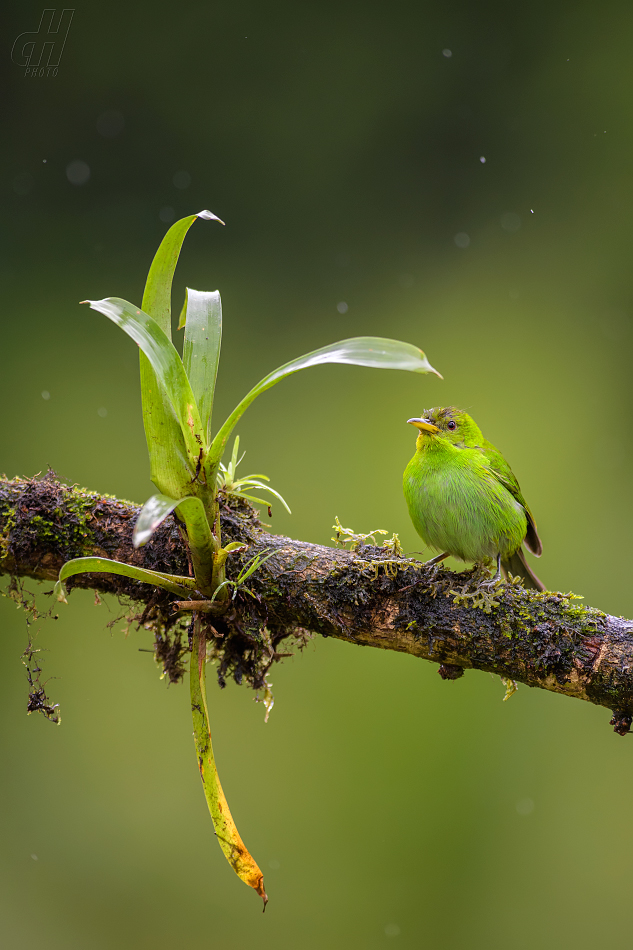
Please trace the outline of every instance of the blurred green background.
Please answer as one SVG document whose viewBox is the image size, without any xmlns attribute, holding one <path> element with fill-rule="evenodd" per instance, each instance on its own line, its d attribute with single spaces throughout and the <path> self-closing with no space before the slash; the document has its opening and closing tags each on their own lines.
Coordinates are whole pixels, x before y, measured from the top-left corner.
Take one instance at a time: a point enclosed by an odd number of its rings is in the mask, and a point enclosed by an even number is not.
<svg viewBox="0 0 633 950">
<path fill-rule="evenodd" d="M 399 532 L 408 551 L 421 550 L 403 502 L 400 477 L 416 439 L 405 419 L 434 404 L 466 407 L 508 457 L 536 515 L 546 551 L 536 569 L 550 587 L 584 594 L 589 604 L 630 617 L 631 323 L 633 8 L 625 2 L 585 3 L 356 2 L 240 3 L 96 3 L 76 10 L 57 77 L 30 78 L 9 57 L 17 34 L 37 29 L 41 7 L 16 3 L 5 15 L 2 61 L 2 277 L 0 471 L 28 476 L 50 465 L 68 481 L 141 502 L 151 493 L 140 411 L 136 348 L 120 331 L 76 301 L 116 294 L 140 303 L 145 273 L 163 233 L 174 218 L 208 207 L 227 222 L 226 227 L 197 222 L 187 238 L 174 286 L 177 310 L 186 285 L 223 292 L 225 327 L 217 417 L 268 370 L 307 350 L 353 334 L 388 335 L 418 344 L 445 379 L 336 366 L 314 369 L 290 379 L 258 400 L 239 427 L 248 471 L 264 471 L 291 504 L 292 518 L 274 506 L 274 530 L 327 544 L 335 515 L 358 532 L 380 527 Z M 165 688 L 150 655 L 148 633 L 105 629 L 118 607 L 77 591 L 58 619 L 37 627 L 50 694 L 64 712 L 61 729 L 25 713 L 27 687 L 20 656 L 28 638 L 24 614 L 1 600 L 0 942 L 9 949 L 44 945 L 51 950 L 197 946 L 281 948 L 588 948 L 629 939 L 633 841 L 631 740 L 614 736 L 605 710 L 524 687 L 505 705 L 501 682 L 477 671 L 446 684 L 426 662 L 320 639 L 272 672 L 277 703 L 268 724 L 247 689 L 210 690 L 219 770 L 240 831 L 264 871 L 271 902 L 263 918 L 256 897 L 233 876 L 213 838 L 194 758 L 186 687 Z"/>
</svg>

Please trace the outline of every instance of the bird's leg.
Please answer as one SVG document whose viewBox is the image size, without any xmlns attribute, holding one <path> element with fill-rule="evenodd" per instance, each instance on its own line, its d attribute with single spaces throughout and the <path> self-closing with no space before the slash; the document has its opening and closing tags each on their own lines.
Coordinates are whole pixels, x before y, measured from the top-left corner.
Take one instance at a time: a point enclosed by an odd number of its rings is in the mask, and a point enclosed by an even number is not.
<svg viewBox="0 0 633 950">
<path fill-rule="evenodd" d="M 448 552 L 444 553 L 436 556 L 428 561 L 424 562 L 424 566 L 430 567 L 438 564 L 445 559 L 450 556 Z"/>
<path fill-rule="evenodd" d="M 499 552 L 497 555 L 497 566 L 496 571 L 492 578 L 486 581 L 482 581 L 480 586 L 493 587 L 500 582 L 502 576 L 501 567 L 501 555 Z"/>
<path fill-rule="evenodd" d="M 438 570 L 438 565 L 448 557 L 450 556 L 448 552 L 440 554 L 425 562 L 424 562 L 423 566 L 429 568 L 429 577 L 431 580 L 435 578 L 437 574 Z"/>
</svg>

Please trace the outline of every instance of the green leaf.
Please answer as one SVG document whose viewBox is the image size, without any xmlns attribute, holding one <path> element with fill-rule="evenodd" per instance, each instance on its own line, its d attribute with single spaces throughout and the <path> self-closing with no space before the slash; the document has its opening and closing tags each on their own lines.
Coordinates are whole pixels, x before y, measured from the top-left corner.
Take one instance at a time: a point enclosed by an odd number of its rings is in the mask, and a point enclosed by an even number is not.
<svg viewBox="0 0 633 950">
<path fill-rule="evenodd" d="M 150 461 L 150 477 L 159 490 L 175 498 L 187 494 L 191 475 L 188 464 L 185 441 L 173 409 L 145 354 L 140 351 L 140 369 L 143 418 Z M 191 215 L 176 222 L 169 230 L 163 239 L 154 258 L 147 277 L 142 303 L 142 310 L 154 318 L 166 335 L 171 341 L 171 301 L 172 279 L 184 239 L 190 227 L 197 217 L 207 220 L 221 220 L 208 211 L 203 211 L 196 215 Z"/>
<path fill-rule="evenodd" d="M 242 570 L 238 576 L 237 581 L 238 586 L 242 584 L 271 557 L 276 553 L 272 550 L 269 554 L 265 551 L 253 557 Z"/>
<path fill-rule="evenodd" d="M 251 491 L 252 488 L 265 491 L 270 493 L 278 499 L 285 508 L 289 514 L 292 514 L 291 510 L 283 497 L 276 490 L 269 486 L 251 478 L 247 478 L 242 481 L 246 484 L 235 483 L 235 487 L 231 493 L 239 496 L 268 506 L 270 502 L 246 493 Z"/>
<path fill-rule="evenodd" d="M 185 507 L 185 503 L 192 502 L 194 507 L 198 505 L 205 519 L 203 504 L 199 499 L 192 496 L 177 500 L 161 494 L 157 494 L 150 497 L 143 507 L 137 519 L 133 533 L 133 546 L 137 549 L 147 543 L 155 531 L 166 518 L 170 514 L 179 506 Z"/>
<path fill-rule="evenodd" d="M 214 396 L 220 354 L 222 330 L 222 313 L 220 292 L 200 292 L 187 287 L 184 307 L 180 325 L 185 327 L 183 353 L 183 363 L 197 403 L 206 439 L 210 439 L 210 430 Z"/>
<path fill-rule="evenodd" d="M 177 500 L 159 494 L 151 497 L 145 504 L 137 520 L 133 534 L 133 547 L 138 548 L 146 543 L 153 533 L 169 514 L 178 508 L 185 522 L 195 575 L 198 588 L 201 592 L 210 594 L 213 570 L 213 555 L 218 543 L 213 538 L 202 501 L 193 495 Z"/>
<path fill-rule="evenodd" d="M 198 614 L 195 619 L 190 666 L 190 692 L 194 739 L 199 770 L 207 803 L 212 819 L 217 840 L 225 856 L 237 875 L 260 895 L 264 903 L 264 910 L 268 899 L 264 887 L 263 874 L 244 844 L 233 820 L 218 775 L 211 738 L 206 692 L 205 677 L 206 643 Z"/>
<path fill-rule="evenodd" d="M 206 448 L 206 441 L 194 396 L 178 352 L 154 319 L 127 301 L 115 297 L 94 301 L 84 301 L 93 309 L 105 315 L 128 334 L 139 346 L 147 357 L 173 408 L 181 430 L 190 473 L 194 475 L 201 449 Z"/>
<path fill-rule="evenodd" d="M 190 227 L 197 218 L 204 220 L 214 220 L 224 224 L 218 217 L 209 211 L 205 210 L 179 220 L 172 225 L 161 242 L 148 273 L 142 303 L 142 309 L 153 317 L 171 341 L 171 293 L 173 277 L 184 239 Z"/>
<path fill-rule="evenodd" d="M 394 340 L 376 337 L 355 337 L 320 348 L 283 365 L 265 377 L 246 395 L 226 421 L 214 439 L 210 451 L 208 460 L 209 470 L 214 469 L 219 463 L 231 432 L 245 411 L 255 398 L 284 378 L 300 370 L 316 365 L 328 363 L 343 363 L 377 368 L 405 370 L 418 373 L 434 373 L 442 378 L 439 373 L 430 365 L 423 351 L 410 344 Z"/>
<path fill-rule="evenodd" d="M 137 519 L 133 532 L 133 546 L 137 549 L 147 543 L 155 531 L 170 513 L 178 506 L 180 502 L 162 494 L 158 494 L 150 497 L 143 507 Z"/>
<path fill-rule="evenodd" d="M 54 594 L 59 602 L 66 602 L 64 582 L 68 577 L 84 573 L 110 573 L 132 578 L 142 582 L 163 588 L 181 597 L 186 596 L 192 589 L 196 589 L 196 582 L 194 578 L 174 575 L 144 569 L 106 558 L 98 557 L 84 557 L 74 559 L 65 563 L 60 570 L 59 577 L 54 589 Z"/>
</svg>

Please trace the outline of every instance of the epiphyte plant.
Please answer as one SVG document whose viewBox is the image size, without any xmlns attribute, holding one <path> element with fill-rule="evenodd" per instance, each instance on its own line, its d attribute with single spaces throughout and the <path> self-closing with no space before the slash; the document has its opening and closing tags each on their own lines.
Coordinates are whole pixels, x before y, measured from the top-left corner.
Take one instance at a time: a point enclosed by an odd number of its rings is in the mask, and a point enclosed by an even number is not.
<svg viewBox="0 0 633 950">
<path fill-rule="evenodd" d="M 400 369 L 418 373 L 437 373 L 419 348 L 404 342 L 375 337 L 356 337 L 325 346 L 276 368 L 251 389 L 213 436 L 211 422 L 222 335 L 221 294 L 187 289 L 178 329 L 184 328 L 183 355 L 179 355 L 171 340 L 171 293 L 173 276 L 186 233 L 196 219 L 223 221 L 207 210 L 178 220 L 165 235 L 150 267 L 140 308 L 118 297 L 83 301 L 115 323 L 139 345 L 142 409 L 152 480 L 158 491 L 143 505 L 134 530 L 134 546 L 141 547 L 172 511 L 184 526 L 194 576 L 179 576 L 153 571 L 101 557 L 83 557 L 64 563 L 54 593 L 65 603 L 65 579 L 84 572 L 104 572 L 122 575 L 165 589 L 188 604 L 193 614 L 192 652 L 190 662 L 190 690 L 196 752 L 205 794 L 220 847 L 240 878 L 256 890 L 266 904 L 263 875 L 238 834 L 220 784 L 212 749 L 205 689 L 206 637 L 201 620 L 202 612 L 219 615 L 226 611 L 238 586 L 247 578 L 244 569 L 233 582 L 226 579 L 226 562 L 230 551 L 245 549 L 239 542 L 222 545 L 218 494 L 220 490 L 266 504 L 250 491 L 269 491 L 287 507 L 280 495 L 260 480 L 267 476 L 257 475 L 236 478 L 240 440 L 236 438 L 228 467 L 221 462 L 229 438 L 246 409 L 257 397 L 285 377 L 307 367 L 327 363 L 345 363 L 377 368 Z M 246 571 L 249 575 L 265 561 L 259 557 Z"/>
</svg>

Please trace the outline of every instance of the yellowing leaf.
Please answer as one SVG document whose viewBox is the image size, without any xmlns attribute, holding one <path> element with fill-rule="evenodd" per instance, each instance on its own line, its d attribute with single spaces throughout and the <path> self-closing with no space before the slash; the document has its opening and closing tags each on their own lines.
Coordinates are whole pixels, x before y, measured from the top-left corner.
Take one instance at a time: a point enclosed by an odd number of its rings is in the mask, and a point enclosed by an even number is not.
<svg viewBox="0 0 633 950">
<path fill-rule="evenodd" d="M 242 881 L 254 889 L 263 900 L 265 909 L 268 899 L 264 886 L 263 874 L 241 839 L 234 822 L 221 786 L 215 762 L 210 731 L 206 695 L 205 676 L 206 644 L 199 617 L 195 618 L 193 645 L 190 663 L 190 686 L 194 736 L 199 769 L 205 795 L 217 838 L 224 855 Z"/>
</svg>

